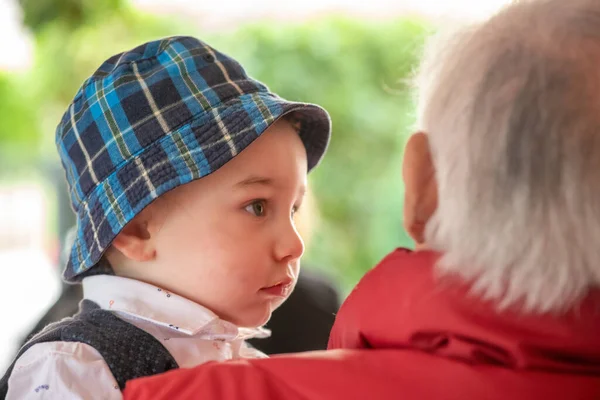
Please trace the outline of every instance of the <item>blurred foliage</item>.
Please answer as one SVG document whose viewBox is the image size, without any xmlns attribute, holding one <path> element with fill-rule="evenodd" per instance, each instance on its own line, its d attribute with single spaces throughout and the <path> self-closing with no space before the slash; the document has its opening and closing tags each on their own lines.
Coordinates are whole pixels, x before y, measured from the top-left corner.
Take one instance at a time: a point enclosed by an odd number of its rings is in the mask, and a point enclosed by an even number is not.
<svg viewBox="0 0 600 400">
<path fill-rule="evenodd" d="M 2 116 L 0 119 L 0 142 L 6 145 L 23 146 L 30 144 L 37 139 L 36 131 L 37 127 L 34 119 L 31 114 L 36 108 L 36 99 L 21 89 L 29 84 L 25 75 L 17 74 L 8 75 L 0 73 L 0 112 Z"/>
<path fill-rule="evenodd" d="M 92 23 L 105 16 L 110 16 L 124 8 L 124 0 L 19 0 L 24 16 L 23 24 L 35 32 L 43 30 L 47 24 L 59 23 L 71 30 Z"/>
<path fill-rule="evenodd" d="M 35 32 L 36 48 L 34 67 L 25 73 L 0 77 L 0 157 L 7 157 L 3 149 L 17 147 L 42 159 L 55 158 L 53 131 L 63 112 L 83 80 L 111 55 L 157 37 L 176 34 L 196 35 L 239 60 L 253 76 L 267 83 L 271 89 L 286 98 L 316 103 L 325 107 L 331 114 L 334 130 L 328 154 L 310 178 L 320 212 L 320 220 L 306 257 L 310 263 L 329 271 L 347 291 L 362 275 L 394 247 L 411 244 L 402 227 L 401 157 L 403 145 L 413 123 L 412 102 L 404 81 L 410 76 L 429 26 L 423 21 L 409 18 L 377 23 L 330 17 L 293 25 L 273 23 L 248 25 L 232 32 L 201 33 L 198 27 L 186 26 L 181 21 L 144 15 L 119 1 L 21 0 L 27 25 Z"/>
</svg>

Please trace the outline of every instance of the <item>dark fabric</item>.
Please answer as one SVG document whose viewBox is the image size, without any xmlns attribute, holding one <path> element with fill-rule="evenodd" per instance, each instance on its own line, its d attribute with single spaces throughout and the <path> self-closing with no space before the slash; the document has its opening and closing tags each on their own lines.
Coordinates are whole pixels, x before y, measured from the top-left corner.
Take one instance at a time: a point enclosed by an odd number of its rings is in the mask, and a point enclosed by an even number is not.
<svg viewBox="0 0 600 400">
<path fill-rule="evenodd" d="M 252 346 L 269 355 L 284 353 L 290 353 L 326 349 L 330 332 L 340 305 L 338 293 L 331 283 L 325 277 L 318 273 L 304 268 L 301 272 L 295 289 L 286 302 L 275 311 L 266 326 L 272 331 L 271 337 L 263 339 L 252 339 L 248 341 Z"/>
<path fill-rule="evenodd" d="M 36 335 L 21 348 L 16 357 L 0 381 L 0 398 L 5 398 L 8 390 L 8 380 L 17 359 L 30 348 L 36 344 L 56 341 L 85 343 L 97 350 L 106 362 L 122 391 L 127 380 L 161 373 L 178 367 L 177 363 L 163 345 L 152 336 L 144 331 L 122 320 L 109 311 L 103 310 L 96 304 L 88 300 L 83 300 L 80 304 L 80 309 L 77 314 L 47 326 L 43 331 Z"/>
</svg>

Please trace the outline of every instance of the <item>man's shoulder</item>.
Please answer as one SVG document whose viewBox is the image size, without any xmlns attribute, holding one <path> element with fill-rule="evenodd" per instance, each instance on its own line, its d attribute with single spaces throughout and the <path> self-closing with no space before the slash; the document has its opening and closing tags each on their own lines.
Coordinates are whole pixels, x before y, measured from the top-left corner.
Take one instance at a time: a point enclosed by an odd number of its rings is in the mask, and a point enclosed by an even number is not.
<svg viewBox="0 0 600 400">
<path fill-rule="evenodd" d="M 386 256 L 373 268 L 365 274 L 354 290 L 359 290 L 372 285 L 376 285 L 379 290 L 391 286 L 391 290 L 396 290 L 412 282 L 414 285 L 415 281 L 432 281 L 434 276 L 434 271 L 435 265 L 440 256 L 438 253 L 431 251 L 414 251 L 404 248 L 397 248 Z"/>
<path fill-rule="evenodd" d="M 435 253 L 422 251 L 414 252 L 407 249 L 396 249 L 385 257 L 378 265 L 366 273 L 347 298 L 340 309 L 330 336 L 328 348 L 358 348 L 369 347 L 365 342 L 365 336 L 378 336 L 382 332 L 392 332 L 397 333 L 396 321 L 405 318 L 401 315 L 411 308 L 411 304 L 434 290 L 435 286 L 434 265 L 439 256 Z M 392 314 L 396 318 L 389 318 Z"/>
</svg>

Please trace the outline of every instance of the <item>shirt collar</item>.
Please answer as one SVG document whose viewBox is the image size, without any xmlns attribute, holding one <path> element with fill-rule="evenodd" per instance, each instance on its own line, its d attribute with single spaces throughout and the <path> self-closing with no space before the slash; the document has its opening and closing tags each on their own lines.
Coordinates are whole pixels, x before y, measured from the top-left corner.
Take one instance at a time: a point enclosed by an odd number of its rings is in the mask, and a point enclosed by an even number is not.
<svg viewBox="0 0 600 400">
<path fill-rule="evenodd" d="M 84 298 L 95 302 L 103 309 L 125 314 L 171 329 L 184 334 L 224 340 L 247 339 L 254 337 L 268 337 L 271 333 L 265 328 L 240 328 L 229 322 L 222 320 L 212 311 L 194 302 L 156 286 L 137 280 L 117 276 L 105 275 L 96 275 L 84 278 L 82 282 L 84 294 Z"/>
</svg>

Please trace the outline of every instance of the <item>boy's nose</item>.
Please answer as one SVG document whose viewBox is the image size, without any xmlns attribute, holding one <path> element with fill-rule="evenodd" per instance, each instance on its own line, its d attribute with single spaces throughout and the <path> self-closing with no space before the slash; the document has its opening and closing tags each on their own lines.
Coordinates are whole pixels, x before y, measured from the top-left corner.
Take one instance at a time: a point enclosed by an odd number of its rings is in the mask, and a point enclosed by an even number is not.
<svg viewBox="0 0 600 400">
<path fill-rule="evenodd" d="M 304 243 L 293 222 L 290 220 L 283 228 L 278 234 L 276 238 L 275 255 L 278 261 L 285 262 L 293 261 L 298 259 L 303 255 L 305 248 Z"/>
</svg>

